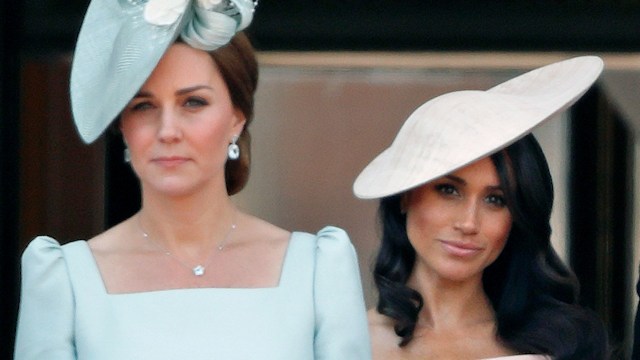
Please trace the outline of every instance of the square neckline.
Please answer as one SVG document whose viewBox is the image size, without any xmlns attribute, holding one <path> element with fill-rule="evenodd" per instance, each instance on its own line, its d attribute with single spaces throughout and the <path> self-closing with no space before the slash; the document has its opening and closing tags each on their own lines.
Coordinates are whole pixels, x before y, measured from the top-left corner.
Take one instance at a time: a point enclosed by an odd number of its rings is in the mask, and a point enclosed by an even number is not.
<svg viewBox="0 0 640 360">
<path fill-rule="evenodd" d="M 209 286 L 203 287 L 183 287 L 130 292 L 114 293 L 110 293 L 107 288 L 94 255 L 86 240 L 80 241 L 82 250 L 87 262 L 91 264 L 92 272 L 96 279 L 99 289 L 103 295 L 114 297 L 130 295 L 137 295 L 141 296 L 153 294 L 183 292 L 206 291 L 232 291 L 236 292 L 245 291 L 274 291 L 282 289 L 289 265 L 292 261 L 291 249 L 293 246 L 294 240 L 300 232 L 296 231 L 291 231 L 289 237 L 284 256 L 283 255 L 281 271 L 276 286 L 248 287 L 213 287 Z"/>
</svg>

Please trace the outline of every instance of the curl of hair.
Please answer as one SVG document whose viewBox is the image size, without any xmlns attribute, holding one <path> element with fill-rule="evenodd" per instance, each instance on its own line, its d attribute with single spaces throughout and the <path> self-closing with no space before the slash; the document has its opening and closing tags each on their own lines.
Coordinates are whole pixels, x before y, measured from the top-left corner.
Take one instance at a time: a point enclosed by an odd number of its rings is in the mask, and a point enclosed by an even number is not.
<svg viewBox="0 0 640 360">
<path fill-rule="evenodd" d="M 209 53 L 216 64 L 228 89 L 234 107 L 242 112 L 246 121 L 244 128 L 239 137 L 237 143 L 240 149 L 240 157 L 236 160 L 226 162 L 225 169 L 225 180 L 228 194 L 233 195 L 243 189 L 249 178 L 251 158 L 251 138 L 249 129 L 254 113 L 254 97 L 258 82 L 258 66 L 253 47 L 244 32 L 238 32 L 228 44 Z"/>
<path fill-rule="evenodd" d="M 532 135 L 528 135 L 505 149 L 491 156 L 497 171 L 513 221 L 512 228 L 504 249 L 498 258 L 483 272 L 483 285 L 496 313 L 497 335 L 507 347 L 520 353 L 547 354 L 557 360 L 570 359 L 606 359 L 609 355 L 607 334 L 603 324 L 592 311 L 578 305 L 579 287 L 577 279 L 571 270 L 561 260 L 551 246 L 550 239 L 551 232 L 550 219 L 553 200 L 553 188 L 548 165 L 539 144 Z M 382 225 L 382 244 L 375 264 L 374 279 L 379 292 L 378 311 L 394 320 L 396 333 L 401 338 L 400 347 L 411 341 L 418 314 L 423 304 L 421 294 L 405 285 L 411 273 L 416 255 L 406 235 L 406 217 L 402 213 L 400 205 L 400 194 L 381 200 L 379 214 Z"/>
<path fill-rule="evenodd" d="M 409 242 L 406 231 L 406 215 L 400 210 L 401 194 L 382 199 L 379 209 L 379 218 L 382 223 L 382 242 L 377 257 L 373 274 L 375 283 L 379 293 L 377 311 L 395 320 L 394 329 L 397 335 L 401 337 L 400 346 L 408 344 L 412 339 L 418 315 L 423 305 L 423 299 L 419 293 L 405 284 L 412 272 L 415 261 L 415 251 Z"/>
</svg>

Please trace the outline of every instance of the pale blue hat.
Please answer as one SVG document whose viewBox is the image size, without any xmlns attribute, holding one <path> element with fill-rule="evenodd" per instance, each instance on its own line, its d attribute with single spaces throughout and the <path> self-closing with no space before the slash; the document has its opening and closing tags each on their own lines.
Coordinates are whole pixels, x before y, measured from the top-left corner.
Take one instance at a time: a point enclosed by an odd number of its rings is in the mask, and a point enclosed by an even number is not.
<svg viewBox="0 0 640 360">
<path fill-rule="evenodd" d="M 92 0 L 87 11 L 78 39 L 72 64 L 70 86 L 72 112 L 77 129 L 84 142 L 91 143 L 109 126 L 148 78 L 169 46 L 180 36 L 184 42 L 196 48 L 208 51 L 216 49 L 228 43 L 235 34 L 245 28 L 251 23 L 256 2 L 252 0 Z"/>
</svg>

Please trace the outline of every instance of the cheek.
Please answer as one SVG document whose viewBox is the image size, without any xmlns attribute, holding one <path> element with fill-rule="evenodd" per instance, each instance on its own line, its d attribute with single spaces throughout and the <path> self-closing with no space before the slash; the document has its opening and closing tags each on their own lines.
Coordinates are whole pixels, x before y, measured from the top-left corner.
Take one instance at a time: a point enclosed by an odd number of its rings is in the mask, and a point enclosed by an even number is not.
<svg viewBox="0 0 640 360">
<path fill-rule="evenodd" d="M 192 134 L 192 138 L 195 139 L 200 146 L 216 151 L 222 149 L 226 149 L 227 145 L 231 141 L 227 126 L 219 122 L 208 123 L 204 122 L 193 128 L 191 132 Z"/>
<path fill-rule="evenodd" d="M 437 211 L 435 206 L 421 206 L 419 207 L 411 207 L 407 214 L 407 233 L 411 243 L 415 247 L 421 243 L 429 237 L 437 236 L 441 230 L 446 228 L 448 221 L 448 214 L 445 207 L 440 207 Z"/>
<path fill-rule="evenodd" d="M 146 127 L 134 121 L 129 121 L 122 119 L 120 129 L 123 139 L 128 147 L 133 150 L 138 147 L 145 146 L 146 143 L 150 142 L 154 135 L 153 131 L 151 131 Z"/>
<path fill-rule="evenodd" d="M 216 168 L 221 165 L 223 166 L 227 159 L 228 145 L 230 142 L 231 136 L 226 126 L 215 123 L 199 125 L 190 129 L 190 134 L 188 140 L 186 140 L 193 151 L 203 157 L 202 161 Z"/>
<path fill-rule="evenodd" d="M 217 140 L 224 139 L 225 142 L 231 140 L 232 116 L 233 115 L 231 111 L 225 107 L 218 108 L 212 107 L 209 110 L 198 115 L 197 121 L 194 122 L 192 130 L 194 134 L 203 138 L 208 138 L 212 140 Z"/>
<path fill-rule="evenodd" d="M 493 219 L 489 222 L 490 226 L 487 228 L 486 235 L 492 242 L 495 248 L 501 251 L 504 246 L 505 245 L 511 230 L 512 225 L 512 221 L 510 215 L 508 215 Z"/>
<path fill-rule="evenodd" d="M 126 136 L 127 138 L 134 137 L 149 133 L 154 128 L 156 121 L 157 113 L 152 111 L 142 112 L 137 112 L 126 109 L 120 114 L 119 124 L 122 134 Z"/>
</svg>

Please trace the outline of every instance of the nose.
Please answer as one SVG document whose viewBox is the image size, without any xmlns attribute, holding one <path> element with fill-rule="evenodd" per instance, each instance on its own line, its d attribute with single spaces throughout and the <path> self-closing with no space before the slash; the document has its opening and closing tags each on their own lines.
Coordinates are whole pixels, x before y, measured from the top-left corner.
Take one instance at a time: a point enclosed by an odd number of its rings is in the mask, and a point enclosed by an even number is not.
<svg viewBox="0 0 640 360">
<path fill-rule="evenodd" d="M 466 235 L 473 234 L 477 233 L 479 229 L 480 223 L 480 216 L 478 202 L 476 201 L 468 201 L 463 208 L 460 209 L 460 213 L 454 225 L 456 229 Z"/>
<path fill-rule="evenodd" d="M 170 110 L 164 109 L 160 115 L 158 133 L 158 137 L 161 142 L 167 143 L 171 143 L 177 141 L 181 138 L 182 134 L 182 130 L 180 124 L 178 116 Z"/>
</svg>

